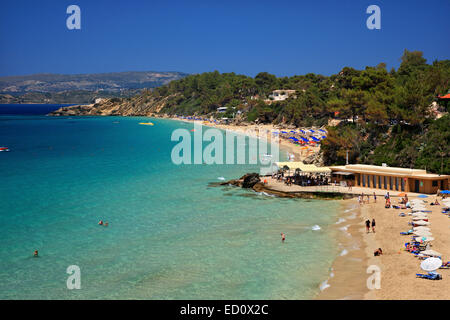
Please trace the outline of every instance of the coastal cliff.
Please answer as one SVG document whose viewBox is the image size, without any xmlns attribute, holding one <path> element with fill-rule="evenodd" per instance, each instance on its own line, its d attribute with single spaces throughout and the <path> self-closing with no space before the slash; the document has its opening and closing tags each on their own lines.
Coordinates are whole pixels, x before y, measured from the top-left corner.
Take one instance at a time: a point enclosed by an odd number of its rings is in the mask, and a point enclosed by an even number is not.
<svg viewBox="0 0 450 320">
<path fill-rule="evenodd" d="M 49 116 L 156 116 L 166 104 L 167 100 L 171 98 L 173 95 L 166 97 L 157 98 L 155 97 L 147 97 L 143 95 L 138 95 L 131 98 L 118 98 L 104 99 L 98 103 L 86 105 L 79 105 L 64 107 L 50 113 Z"/>
</svg>

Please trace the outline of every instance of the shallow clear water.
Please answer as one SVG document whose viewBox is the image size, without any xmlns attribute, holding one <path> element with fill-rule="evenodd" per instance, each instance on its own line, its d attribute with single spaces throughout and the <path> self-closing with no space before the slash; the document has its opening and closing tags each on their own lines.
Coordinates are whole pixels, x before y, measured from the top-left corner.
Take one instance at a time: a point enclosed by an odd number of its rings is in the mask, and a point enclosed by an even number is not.
<svg viewBox="0 0 450 320">
<path fill-rule="evenodd" d="M 0 116 L 0 146 L 8 146 L 12 152 L 0 152 L 0 298 L 7 299 L 310 299 L 317 293 L 320 285 L 328 276 L 333 259 L 339 254 L 334 241 L 338 209 L 337 202 L 276 198 L 237 188 L 208 186 L 210 182 L 220 182 L 217 178 L 231 179 L 256 170 L 256 165 L 174 165 L 169 157 L 176 142 L 169 141 L 172 131 L 178 127 L 192 129 L 192 124 L 168 120 L 152 119 L 156 126 L 137 125 L 144 118 L 104 117 L 80 118 L 55 118 L 40 116 Z M 77 264 L 81 269 L 81 290 L 68 290 L 66 267 Z M 108 228 L 97 225 L 100 219 L 109 221 Z M 280 241 L 280 232 L 286 233 L 286 244 Z M 39 250 L 39 259 L 31 256 L 35 249 Z"/>
</svg>

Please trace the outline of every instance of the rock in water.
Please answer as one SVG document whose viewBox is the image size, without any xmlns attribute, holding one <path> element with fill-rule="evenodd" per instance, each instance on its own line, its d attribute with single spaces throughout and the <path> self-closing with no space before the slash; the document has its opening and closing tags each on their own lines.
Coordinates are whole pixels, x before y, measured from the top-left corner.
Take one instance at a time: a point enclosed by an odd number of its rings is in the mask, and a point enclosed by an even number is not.
<svg viewBox="0 0 450 320">
<path fill-rule="evenodd" d="M 242 188 L 253 188 L 253 186 L 257 183 L 261 181 L 258 173 L 250 173 L 245 175 L 240 179 L 243 181 L 242 184 Z"/>
</svg>

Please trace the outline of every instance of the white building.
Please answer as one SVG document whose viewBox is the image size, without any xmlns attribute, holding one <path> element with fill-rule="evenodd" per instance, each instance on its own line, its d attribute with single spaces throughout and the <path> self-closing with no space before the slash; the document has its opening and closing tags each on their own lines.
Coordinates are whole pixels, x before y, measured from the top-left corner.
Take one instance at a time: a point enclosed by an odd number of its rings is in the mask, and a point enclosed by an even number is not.
<svg viewBox="0 0 450 320">
<path fill-rule="evenodd" d="M 296 90 L 274 90 L 270 96 L 269 94 L 269 99 L 275 101 L 281 101 L 285 100 L 291 96 L 292 96 L 295 94 Z"/>
</svg>

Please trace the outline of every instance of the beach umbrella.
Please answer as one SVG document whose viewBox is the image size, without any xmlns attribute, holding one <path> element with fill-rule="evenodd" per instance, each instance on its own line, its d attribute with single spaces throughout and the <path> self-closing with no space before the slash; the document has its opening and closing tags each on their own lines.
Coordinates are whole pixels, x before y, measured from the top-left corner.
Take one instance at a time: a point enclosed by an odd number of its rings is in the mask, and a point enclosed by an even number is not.
<svg viewBox="0 0 450 320">
<path fill-rule="evenodd" d="M 448 190 L 443 190 L 439 192 L 442 194 L 450 194 L 450 191 Z"/>
<path fill-rule="evenodd" d="M 417 230 L 419 231 L 414 231 L 413 233 L 415 236 L 426 237 L 432 236 L 432 233 L 429 231 L 421 230 Z"/>
<path fill-rule="evenodd" d="M 419 226 L 417 227 L 413 227 L 414 232 L 415 231 L 422 230 L 426 231 L 430 231 L 430 228 L 428 227 L 423 226 Z"/>
<path fill-rule="evenodd" d="M 441 256 L 441 253 L 438 252 L 430 249 L 431 250 L 426 250 L 421 252 L 421 254 L 430 256 L 439 257 Z"/>
<path fill-rule="evenodd" d="M 326 131 L 322 129 L 319 129 L 319 131 L 327 133 L 326 132 Z"/>
<path fill-rule="evenodd" d="M 428 198 L 428 196 L 424 195 L 419 195 L 418 198 Z"/>
<path fill-rule="evenodd" d="M 433 241 L 434 239 L 434 238 L 430 236 L 431 237 L 417 237 L 416 236 L 415 241 L 420 242 L 426 242 Z"/>
<path fill-rule="evenodd" d="M 406 193 L 400 193 L 396 196 L 402 197 L 406 196 Z"/>
<path fill-rule="evenodd" d="M 434 271 L 438 269 L 442 266 L 442 260 L 438 258 L 432 257 L 430 258 L 428 258 L 422 261 L 420 265 L 423 270 L 426 271 L 430 272 Z"/>
<path fill-rule="evenodd" d="M 311 137 L 311 139 L 318 142 L 319 141 L 321 141 L 315 137 Z"/>
<path fill-rule="evenodd" d="M 425 218 L 426 219 L 429 217 L 426 215 L 413 214 L 413 219 Z"/>
</svg>

